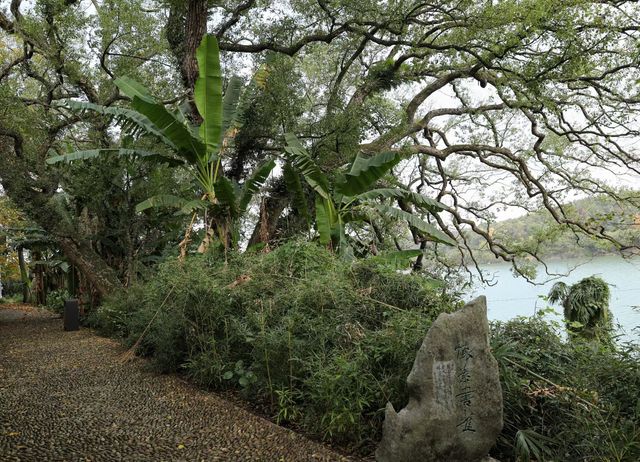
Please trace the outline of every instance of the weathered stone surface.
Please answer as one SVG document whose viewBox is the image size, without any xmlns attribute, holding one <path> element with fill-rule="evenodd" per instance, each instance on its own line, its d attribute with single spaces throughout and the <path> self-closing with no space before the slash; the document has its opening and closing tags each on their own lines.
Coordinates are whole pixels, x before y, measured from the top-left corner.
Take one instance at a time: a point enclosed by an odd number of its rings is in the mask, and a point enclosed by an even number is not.
<svg viewBox="0 0 640 462">
<path fill-rule="evenodd" d="M 409 391 L 409 403 L 397 414 L 391 403 L 387 404 L 382 440 L 376 453 L 377 462 L 477 462 L 482 460 L 493 445 L 502 428 L 502 396 L 497 362 L 490 353 L 489 342 L 489 330 L 485 297 L 479 297 L 455 313 L 441 314 L 433 324 L 423 342 L 407 380 Z"/>
</svg>

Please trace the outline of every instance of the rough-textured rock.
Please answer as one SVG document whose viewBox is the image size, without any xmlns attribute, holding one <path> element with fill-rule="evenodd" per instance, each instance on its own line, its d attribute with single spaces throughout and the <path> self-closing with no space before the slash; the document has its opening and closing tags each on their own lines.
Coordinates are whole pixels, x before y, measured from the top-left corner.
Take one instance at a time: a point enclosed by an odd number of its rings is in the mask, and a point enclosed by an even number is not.
<svg viewBox="0 0 640 462">
<path fill-rule="evenodd" d="M 407 380 L 409 391 L 409 403 L 397 414 L 391 403 L 387 404 L 382 440 L 376 453 L 378 462 L 423 462 L 436 461 L 459 462 L 477 462 L 483 459 L 493 445 L 502 428 L 502 396 L 497 362 L 490 353 L 489 342 L 489 330 L 485 297 L 479 297 L 455 313 L 441 314 L 431 327 L 418 352 L 411 372 Z"/>
</svg>

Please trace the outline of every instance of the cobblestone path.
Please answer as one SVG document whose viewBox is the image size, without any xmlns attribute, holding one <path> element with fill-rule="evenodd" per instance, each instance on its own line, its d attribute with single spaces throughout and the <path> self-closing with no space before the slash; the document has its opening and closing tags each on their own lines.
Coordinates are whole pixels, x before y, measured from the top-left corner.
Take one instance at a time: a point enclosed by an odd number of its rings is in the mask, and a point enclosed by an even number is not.
<svg viewBox="0 0 640 462">
<path fill-rule="evenodd" d="M 198 389 L 175 376 L 162 376 L 146 371 L 142 359 L 124 364 L 119 359 L 124 350 L 116 342 L 96 336 L 86 329 L 75 332 L 62 332 L 62 321 L 45 312 L 22 305 L 0 305 L 0 461 L 336 461 L 350 460 L 317 443 L 250 413 L 219 396 Z"/>
</svg>

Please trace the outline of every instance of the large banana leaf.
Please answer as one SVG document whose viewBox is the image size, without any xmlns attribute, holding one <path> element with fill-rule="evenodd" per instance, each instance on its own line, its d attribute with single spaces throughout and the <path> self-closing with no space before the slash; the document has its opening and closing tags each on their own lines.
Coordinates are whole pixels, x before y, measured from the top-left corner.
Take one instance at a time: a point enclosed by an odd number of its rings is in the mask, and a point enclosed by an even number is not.
<svg viewBox="0 0 640 462">
<path fill-rule="evenodd" d="M 406 221 L 409 225 L 414 227 L 422 232 L 431 240 L 445 244 L 452 245 L 456 245 L 456 242 L 444 233 L 415 215 L 397 208 L 382 204 L 374 204 L 376 203 L 370 205 L 383 215 L 397 220 Z"/>
<path fill-rule="evenodd" d="M 216 198 L 219 204 L 228 208 L 232 217 L 234 218 L 238 216 L 238 208 L 236 191 L 232 182 L 227 178 L 221 175 L 214 184 L 214 189 L 216 196 Z"/>
<path fill-rule="evenodd" d="M 417 257 L 423 254 L 423 251 L 418 249 L 410 249 L 406 250 L 403 250 L 386 253 L 372 258 L 374 259 L 383 262 L 398 269 L 406 268 L 410 264 L 412 259 Z"/>
<path fill-rule="evenodd" d="M 146 200 L 140 203 L 136 207 L 136 211 L 140 212 L 148 209 L 154 207 L 159 207 L 176 208 L 180 209 L 185 206 L 188 202 L 186 199 L 173 195 L 164 194 L 160 195 L 153 196 Z"/>
<path fill-rule="evenodd" d="M 222 140 L 223 126 L 222 77 L 220 67 L 218 42 L 214 35 L 206 34 L 203 38 L 196 52 L 199 70 L 199 77 L 195 83 L 194 94 L 195 103 L 203 120 L 199 132 L 209 154 L 219 153 Z"/>
<path fill-rule="evenodd" d="M 283 168 L 283 175 L 287 189 L 292 195 L 292 201 L 294 209 L 306 220 L 307 226 L 307 231 L 310 227 L 310 219 L 307 202 L 299 175 L 294 169 L 289 162 L 286 162 Z"/>
<path fill-rule="evenodd" d="M 107 149 L 99 149 L 78 151 L 66 154 L 51 156 L 46 159 L 46 164 L 55 164 L 61 162 L 69 162 L 79 160 L 84 160 L 98 157 L 99 155 L 114 153 L 120 156 L 132 156 L 157 158 L 162 157 L 153 152 L 135 149 L 115 148 L 111 148 Z"/>
<path fill-rule="evenodd" d="M 346 235 L 346 231 L 345 226 L 338 222 L 338 226 L 333 227 L 333 238 L 336 243 L 339 255 L 342 259 L 347 261 L 351 261 L 355 260 L 354 250 L 349 241 Z"/>
<path fill-rule="evenodd" d="M 177 116 L 159 103 L 150 103 L 145 100 L 135 97 L 132 104 L 134 108 L 149 118 L 177 147 L 177 154 L 184 158 L 192 164 L 197 163 L 198 159 L 205 155 L 206 149 L 201 140 L 195 137 L 186 125 L 182 124 Z"/>
<path fill-rule="evenodd" d="M 356 196 L 357 200 L 365 201 L 380 198 L 402 198 L 422 208 L 434 213 L 447 209 L 446 205 L 439 202 L 424 195 L 403 189 L 399 188 L 380 188 L 378 189 L 373 189 Z"/>
<path fill-rule="evenodd" d="M 237 76 L 233 76 L 229 81 L 223 98 L 223 117 L 222 130 L 223 136 L 226 136 L 229 129 L 238 123 L 237 113 L 238 105 L 242 92 L 243 84 L 243 80 Z"/>
<path fill-rule="evenodd" d="M 289 159 L 294 167 L 301 172 L 310 186 L 325 200 L 331 200 L 329 182 L 326 177 L 315 163 L 297 138 L 291 132 L 284 135 L 286 142 L 285 150 L 289 155 Z"/>
<path fill-rule="evenodd" d="M 181 207 L 180 212 L 184 214 L 189 214 L 194 212 L 194 211 L 199 209 L 202 210 L 206 209 L 210 202 L 198 199 L 194 199 L 196 200 L 191 200 L 187 202 Z"/>
<path fill-rule="evenodd" d="M 156 101 L 142 85 L 127 77 L 121 77 L 113 81 L 123 93 L 132 98 L 132 107 L 137 111 L 148 118 L 162 134 L 172 142 L 178 154 L 186 159 L 193 164 L 197 162 L 198 157 L 202 157 L 206 151 L 205 147 L 201 140 L 195 137 L 186 125 L 181 122 L 180 117 L 170 111 L 162 104 Z"/>
<path fill-rule="evenodd" d="M 109 117 L 111 120 L 115 120 L 125 133 L 132 135 L 138 135 L 143 133 L 147 133 L 158 137 L 164 144 L 177 151 L 177 146 L 145 116 L 139 112 L 128 108 L 98 105 L 93 103 L 68 100 L 59 105 L 83 113 L 90 111 Z"/>
<path fill-rule="evenodd" d="M 362 157 L 359 153 L 356 157 L 349 172 L 345 176 L 343 181 L 339 182 L 336 186 L 336 192 L 348 196 L 354 196 L 365 192 L 377 181 L 381 178 L 400 161 L 400 156 L 395 153 L 389 152 L 382 152 L 370 158 Z"/>
<path fill-rule="evenodd" d="M 140 99 L 144 100 L 150 103 L 155 103 L 157 102 L 148 90 L 148 89 L 138 82 L 134 80 L 127 76 L 122 76 L 114 79 L 114 84 L 126 95 L 132 99 L 136 97 Z"/>
<path fill-rule="evenodd" d="M 239 203 L 239 210 L 241 214 L 246 210 L 255 193 L 259 191 L 262 186 L 275 166 L 275 161 L 273 159 L 256 168 L 256 169 L 252 174 L 244 183 L 242 192 Z"/>
<path fill-rule="evenodd" d="M 331 202 L 320 197 L 316 197 L 316 224 L 319 235 L 319 240 L 321 244 L 326 245 L 330 244 L 332 240 L 331 238 L 333 225 L 334 225 L 332 217 Z"/>
</svg>

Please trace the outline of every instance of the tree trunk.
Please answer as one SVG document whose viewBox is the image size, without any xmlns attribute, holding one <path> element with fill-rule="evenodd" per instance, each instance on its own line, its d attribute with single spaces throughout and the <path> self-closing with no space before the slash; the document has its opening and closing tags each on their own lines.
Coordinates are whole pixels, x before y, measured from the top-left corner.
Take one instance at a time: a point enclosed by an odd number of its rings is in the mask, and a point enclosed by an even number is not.
<svg viewBox="0 0 640 462">
<path fill-rule="evenodd" d="M 42 306 L 46 305 L 46 294 L 45 289 L 44 270 L 44 266 L 41 262 L 43 258 L 41 252 L 33 252 L 33 258 L 35 261 L 34 276 L 35 285 L 34 289 L 35 295 L 35 300 L 36 304 Z"/>
<path fill-rule="evenodd" d="M 289 198 L 285 191 L 284 195 L 278 191 L 275 195 L 266 197 L 261 205 L 259 219 L 254 229 L 251 237 L 248 243 L 248 247 L 263 242 L 266 244 L 271 240 L 278 224 L 279 218 L 289 202 Z"/>
<path fill-rule="evenodd" d="M 83 274 L 89 284 L 93 285 L 100 298 L 102 298 L 114 290 L 122 286 L 114 269 L 108 266 L 100 256 L 89 246 L 85 244 L 79 243 L 70 238 L 66 237 L 58 240 L 59 245 L 68 260 L 74 266 Z"/>
<path fill-rule="evenodd" d="M 206 31 L 207 20 L 208 16 L 207 0 L 188 0 L 187 6 L 176 1 L 170 9 L 166 30 L 167 37 L 171 50 L 179 65 L 183 84 L 186 90 L 192 95 L 199 71 L 196 56 L 196 51 Z M 195 104 L 193 97 L 189 99 L 192 122 L 198 125 L 203 122 Z"/>
<path fill-rule="evenodd" d="M 22 284 L 23 303 L 29 303 L 29 285 L 30 281 L 29 280 L 24 257 L 24 250 L 22 247 L 18 247 L 17 251 L 18 255 L 18 259 Z"/>
</svg>

